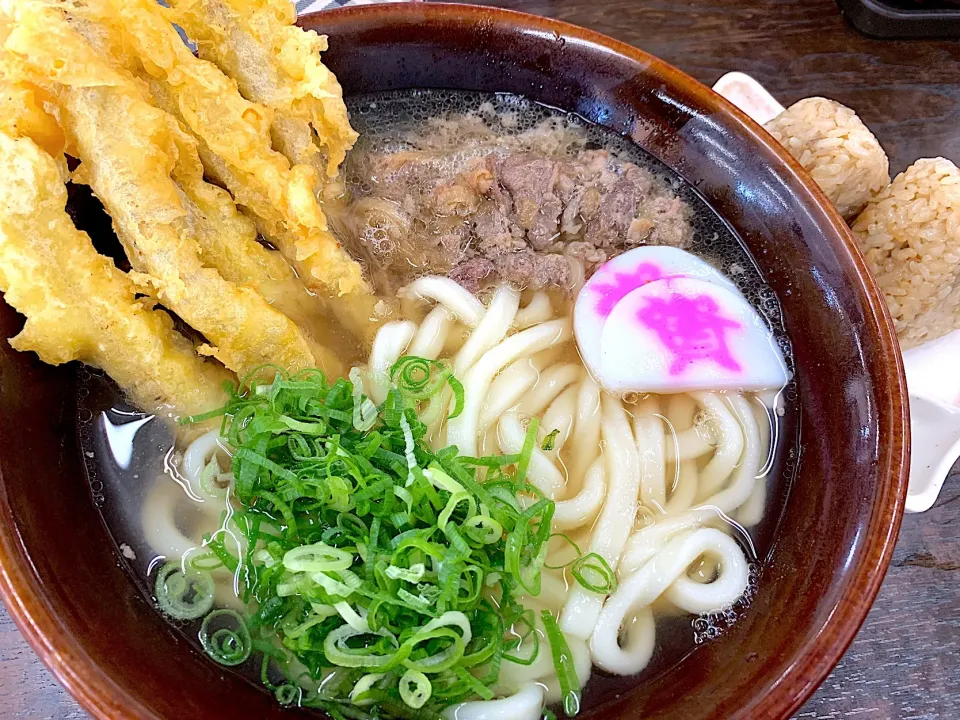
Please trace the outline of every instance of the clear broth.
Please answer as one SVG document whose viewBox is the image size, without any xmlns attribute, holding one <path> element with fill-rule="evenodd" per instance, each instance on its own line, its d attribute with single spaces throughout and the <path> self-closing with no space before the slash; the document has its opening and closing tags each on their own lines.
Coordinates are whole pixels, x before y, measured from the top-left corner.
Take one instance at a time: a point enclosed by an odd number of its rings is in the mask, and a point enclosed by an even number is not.
<svg viewBox="0 0 960 720">
<path fill-rule="evenodd" d="M 710 262 L 730 278 L 773 330 L 792 374 L 794 369 L 779 303 L 740 238 L 694 189 L 675 172 L 625 138 L 573 116 L 510 95 L 449 91 L 418 90 L 359 96 L 347 100 L 352 120 L 363 139 L 352 153 L 391 150 L 402 144 L 402 135 L 433 117 L 476 111 L 488 103 L 504 133 L 517 133 L 550 117 L 559 118 L 582 131 L 591 147 L 601 147 L 662 177 L 693 210 L 694 240 L 690 250 Z M 174 483 L 175 427 L 168 421 L 140 412 L 126 404 L 114 384 L 100 372 L 83 367 L 80 371 L 77 412 L 79 440 L 92 498 L 114 543 L 114 550 L 144 597 L 153 601 L 154 571 L 164 558 L 155 554 L 146 539 L 141 525 L 141 508 L 153 482 Z M 746 594 L 736 606 L 718 615 L 695 617 L 657 614 L 656 649 L 650 665 L 637 677 L 614 677 L 596 669 L 584 690 L 582 704 L 586 715 L 595 714 L 611 701 L 675 666 L 704 642 L 716 640 L 747 610 L 757 583 L 762 581 L 762 568 L 773 547 L 775 532 L 788 496 L 799 453 L 799 422 L 795 381 L 780 393 L 782 413 L 770 415 L 771 437 L 777 438 L 764 476 L 768 493 L 764 518 L 747 532 L 735 525 L 732 532 L 752 562 L 751 581 Z M 252 659 L 232 671 L 259 685 L 259 659 Z M 197 623 L 170 622 L 181 635 L 198 648 Z M 366 356 L 368 348 L 356 347 L 349 360 Z M 504 124 L 502 118 L 511 116 L 517 120 Z"/>
</svg>

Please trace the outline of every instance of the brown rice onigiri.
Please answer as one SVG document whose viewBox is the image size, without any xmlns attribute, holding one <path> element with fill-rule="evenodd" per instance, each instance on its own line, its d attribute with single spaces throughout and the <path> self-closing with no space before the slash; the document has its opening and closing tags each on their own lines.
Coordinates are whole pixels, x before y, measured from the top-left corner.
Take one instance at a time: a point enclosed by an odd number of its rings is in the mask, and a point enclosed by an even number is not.
<svg viewBox="0 0 960 720">
<path fill-rule="evenodd" d="M 893 182 L 872 199 L 852 226 L 890 309 L 903 350 L 933 339 L 960 327 L 960 172 L 954 163 L 943 158 L 920 159 L 895 178 Z"/>
<path fill-rule="evenodd" d="M 845 219 L 850 220 L 856 217 L 872 196 L 890 183 L 888 158 L 876 138 L 852 110 L 832 100 L 819 97 L 812 97 L 797 102 L 765 125 L 766 129 L 810 174 Z"/>
</svg>

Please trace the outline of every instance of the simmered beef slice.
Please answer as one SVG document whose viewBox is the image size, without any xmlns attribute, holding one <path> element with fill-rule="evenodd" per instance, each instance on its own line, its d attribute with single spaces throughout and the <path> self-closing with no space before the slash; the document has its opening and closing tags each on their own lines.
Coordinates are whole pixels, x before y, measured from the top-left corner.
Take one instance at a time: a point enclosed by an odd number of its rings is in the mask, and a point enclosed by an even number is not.
<svg viewBox="0 0 960 720">
<path fill-rule="evenodd" d="M 507 153 L 485 149 L 479 155 L 469 148 L 449 151 L 407 152 L 371 156 L 368 160 L 373 195 L 392 199 L 409 218 L 409 232 L 396 245 L 411 252 L 413 271 L 448 274 L 473 292 L 489 283 L 504 279 L 526 288 L 570 290 L 573 279 L 572 258 L 581 261 L 588 277 L 598 265 L 628 248 L 643 244 L 687 245 L 693 235 L 686 205 L 648 171 L 601 150 L 585 150 L 572 157 L 558 157 L 535 151 Z"/>
<path fill-rule="evenodd" d="M 487 279 L 496 272 L 494 262 L 484 257 L 475 257 L 458 265 L 447 275 L 469 291 L 475 293 L 479 291 Z"/>
<path fill-rule="evenodd" d="M 623 167 L 619 176 L 611 187 L 600 193 L 599 206 L 593 218 L 586 223 L 584 235 L 585 241 L 602 248 L 612 248 L 622 244 L 626 241 L 631 224 L 641 210 L 642 203 L 648 199 L 652 186 L 652 179 L 650 174 L 631 164 L 627 164 Z"/>
<path fill-rule="evenodd" d="M 503 256 L 494 261 L 495 274 L 500 278 L 522 288 L 553 289 L 568 293 L 573 287 L 573 269 L 567 257 L 561 254 L 551 253 L 538 253 L 528 250 Z"/>
<path fill-rule="evenodd" d="M 560 163 L 549 159 L 524 153 L 506 156 L 496 165 L 497 179 L 511 196 L 513 209 L 511 219 L 519 227 L 526 231 L 527 240 L 534 250 L 543 250 L 559 236 L 559 220 L 564 207 L 555 189 L 560 175 Z"/>
<path fill-rule="evenodd" d="M 433 188 L 443 178 L 443 166 L 431 155 L 418 152 L 397 152 L 399 153 L 369 154 L 360 169 L 363 175 L 369 179 L 373 196 L 386 198 L 407 206 L 412 202 L 417 206 L 426 194 L 423 190 Z"/>
<path fill-rule="evenodd" d="M 527 247 L 522 231 L 510 221 L 506 204 L 493 199 L 485 199 L 474 216 L 474 232 L 476 240 L 471 249 L 477 254 L 491 258 L 496 258 L 505 254 L 521 251 Z"/>
</svg>

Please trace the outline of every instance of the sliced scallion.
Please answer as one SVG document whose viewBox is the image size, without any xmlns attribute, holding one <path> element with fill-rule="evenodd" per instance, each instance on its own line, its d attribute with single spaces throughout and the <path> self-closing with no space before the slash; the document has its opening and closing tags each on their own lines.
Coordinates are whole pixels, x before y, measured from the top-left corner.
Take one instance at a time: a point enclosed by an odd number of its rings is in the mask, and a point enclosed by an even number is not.
<svg viewBox="0 0 960 720">
<path fill-rule="evenodd" d="M 185 573 L 179 562 L 168 562 L 159 569 L 155 584 L 155 594 L 160 610 L 173 619 L 182 620 L 193 620 L 202 617 L 212 608 L 214 599 L 214 583 L 210 573 L 190 567 Z"/>
<path fill-rule="evenodd" d="M 199 633 L 199 638 L 202 646 L 209 656 L 222 665 L 233 666 L 243 663 L 250 655 L 252 648 L 252 639 L 244 618 L 235 611 L 227 609 L 219 609 L 208 614 L 202 623 Z"/>
</svg>

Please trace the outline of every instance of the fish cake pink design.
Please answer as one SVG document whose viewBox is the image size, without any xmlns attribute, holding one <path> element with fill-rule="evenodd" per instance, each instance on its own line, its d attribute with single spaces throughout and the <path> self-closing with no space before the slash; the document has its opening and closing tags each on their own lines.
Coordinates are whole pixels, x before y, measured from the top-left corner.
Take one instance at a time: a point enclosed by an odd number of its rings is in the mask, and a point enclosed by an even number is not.
<svg viewBox="0 0 960 720">
<path fill-rule="evenodd" d="M 697 361 L 711 361 L 731 371 L 740 372 L 742 368 L 740 363 L 732 356 L 726 335 L 729 330 L 742 328 L 741 324 L 722 315 L 718 304 L 712 297 L 705 295 L 689 296 L 673 291 L 667 298 L 653 297 L 647 298 L 647 304 L 637 312 L 637 318 L 647 327 L 657 334 L 661 342 L 674 356 L 669 368 L 669 375 L 680 375 Z"/>
<path fill-rule="evenodd" d="M 601 333 L 598 381 L 609 391 L 671 393 L 705 390 L 751 391 L 781 388 L 788 378 L 785 362 L 776 341 L 764 322 L 739 292 L 698 279 L 679 278 L 654 281 L 634 290 L 619 301 L 609 315 Z"/>
<path fill-rule="evenodd" d="M 599 374 L 600 340 L 602 331 L 607 319 L 617 304 L 631 292 L 651 282 L 683 278 L 699 278 L 735 291 L 735 286 L 718 270 L 695 255 L 679 249 L 667 246 L 642 246 L 628 251 L 610 260 L 597 270 L 578 295 L 574 310 L 574 328 L 581 356 L 588 369 L 596 378 Z"/>
</svg>

